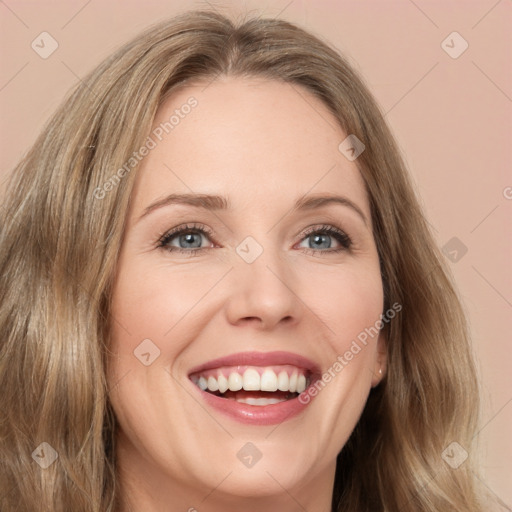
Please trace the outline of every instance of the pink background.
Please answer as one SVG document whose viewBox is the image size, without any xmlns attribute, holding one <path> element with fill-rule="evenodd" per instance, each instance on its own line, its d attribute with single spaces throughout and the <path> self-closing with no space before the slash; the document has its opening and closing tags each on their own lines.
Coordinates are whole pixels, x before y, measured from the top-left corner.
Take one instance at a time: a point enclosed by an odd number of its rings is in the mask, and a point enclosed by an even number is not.
<svg viewBox="0 0 512 512">
<path fill-rule="evenodd" d="M 467 254 L 451 265 L 470 319 L 482 382 L 484 405 L 478 438 L 482 449 L 481 466 L 488 487 L 511 507 L 512 441 L 512 380 L 510 348 L 512 321 L 511 225 L 509 221 L 512 207 L 512 176 L 510 172 L 512 117 L 512 77 L 511 54 L 512 4 L 509 0 L 463 1 L 420 0 L 372 1 L 297 0 L 226 2 L 158 1 L 23 1 L 7 0 L 0 3 L 1 43 L 0 98 L 0 193 L 8 173 L 33 142 L 40 129 L 71 87 L 106 56 L 148 25 L 187 9 L 216 7 L 220 11 L 278 16 L 299 24 L 334 44 L 361 71 L 384 111 L 402 149 L 441 247 L 455 236 L 467 247 Z M 43 30 L 51 34 L 60 46 L 51 56 L 43 60 L 30 46 Z M 455 30 L 470 46 L 457 58 L 450 57 L 440 44 Z M 463 41 L 452 36 L 446 42 L 453 52 L 462 48 Z"/>
</svg>

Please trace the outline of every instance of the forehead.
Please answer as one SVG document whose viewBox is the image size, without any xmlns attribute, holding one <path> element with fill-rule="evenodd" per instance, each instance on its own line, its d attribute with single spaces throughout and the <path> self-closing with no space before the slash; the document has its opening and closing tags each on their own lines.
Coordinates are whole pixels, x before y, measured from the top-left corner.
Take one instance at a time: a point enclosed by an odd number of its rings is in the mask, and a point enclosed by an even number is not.
<svg viewBox="0 0 512 512">
<path fill-rule="evenodd" d="M 140 207 L 168 193 L 189 193 L 220 194 L 229 197 L 234 208 L 247 206 L 250 202 L 291 204 L 298 197 L 308 193 L 341 193 L 357 203 L 369 215 L 365 186 L 355 162 L 348 160 L 338 149 L 341 142 L 347 137 L 328 108 L 310 92 L 298 85 L 258 78 L 222 77 L 213 81 L 185 86 L 172 93 L 159 108 L 153 124 L 151 136 L 156 145 L 141 162 L 135 184 L 135 201 Z"/>
</svg>

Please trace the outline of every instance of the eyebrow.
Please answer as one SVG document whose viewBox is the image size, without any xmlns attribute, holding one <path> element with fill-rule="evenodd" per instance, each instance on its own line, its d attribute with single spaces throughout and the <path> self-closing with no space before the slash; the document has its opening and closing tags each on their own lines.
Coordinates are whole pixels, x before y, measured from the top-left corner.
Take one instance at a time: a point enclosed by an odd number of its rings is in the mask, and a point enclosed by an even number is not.
<svg viewBox="0 0 512 512">
<path fill-rule="evenodd" d="M 228 199 L 222 196 L 205 194 L 171 194 L 157 201 L 148 206 L 141 215 L 139 220 L 156 210 L 163 207 L 179 204 L 181 204 L 213 211 L 226 210 L 231 209 L 230 203 Z M 317 209 L 330 204 L 339 204 L 348 207 L 354 211 L 361 217 L 365 224 L 367 224 L 367 218 L 359 206 L 346 197 L 335 195 L 307 195 L 299 197 L 290 211 L 292 212 Z"/>
</svg>

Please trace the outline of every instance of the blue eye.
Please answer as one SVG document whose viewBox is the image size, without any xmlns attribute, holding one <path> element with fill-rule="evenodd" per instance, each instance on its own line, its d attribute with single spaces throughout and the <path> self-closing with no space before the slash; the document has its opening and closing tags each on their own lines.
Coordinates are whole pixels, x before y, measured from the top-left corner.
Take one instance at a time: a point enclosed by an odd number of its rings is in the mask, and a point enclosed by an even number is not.
<svg viewBox="0 0 512 512">
<path fill-rule="evenodd" d="M 209 238 L 211 233 L 207 226 L 195 224 L 179 227 L 168 232 L 161 237 L 158 243 L 158 247 L 164 248 L 172 252 L 176 251 L 181 253 L 185 253 L 189 256 L 197 255 L 209 247 L 201 247 L 203 235 Z M 177 246 L 173 243 L 175 239 L 177 243 Z"/>
<path fill-rule="evenodd" d="M 179 235 L 175 235 L 175 237 L 173 237 L 178 239 L 179 247 L 182 248 L 197 248 L 201 246 L 202 241 L 201 239 L 202 235 L 197 233 L 191 232 L 187 232 L 189 233 L 184 233 Z"/>
<path fill-rule="evenodd" d="M 352 243 L 348 235 L 333 226 L 328 225 L 324 225 L 320 227 L 312 227 L 304 233 L 304 240 L 309 239 L 308 247 L 304 247 L 313 252 L 338 252 L 349 249 Z M 333 239 L 342 246 L 337 248 L 332 248 L 332 241 Z"/>
<path fill-rule="evenodd" d="M 201 254 L 206 250 L 213 247 L 213 243 L 203 248 L 203 237 L 211 241 L 212 233 L 210 229 L 201 224 L 195 224 L 178 227 L 164 234 L 158 241 L 158 247 L 168 251 L 182 253 L 188 256 L 197 256 Z M 352 243 L 350 238 L 344 232 L 333 226 L 327 225 L 310 227 L 302 236 L 302 241 L 310 240 L 307 247 L 299 246 L 307 252 L 315 253 L 336 253 L 349 249 Z M 333 239 L 341 246 L 333 248 Z"/>
</svg>

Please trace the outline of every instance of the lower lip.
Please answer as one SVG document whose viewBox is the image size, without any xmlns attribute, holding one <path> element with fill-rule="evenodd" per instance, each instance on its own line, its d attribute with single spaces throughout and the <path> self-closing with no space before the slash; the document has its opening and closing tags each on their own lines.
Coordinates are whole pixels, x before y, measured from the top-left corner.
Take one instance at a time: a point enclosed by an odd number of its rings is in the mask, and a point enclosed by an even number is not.
<svg viewBox="0 0 512 512">
<path fill-rule="evenodd" d="M 310 402 L 303 404 L 298 397 L 274 404 L 262 406 L 256 406 L 238 402 L 235 400 L 222 398 L 207 392 L 201 390 L 194 384 L 195 387 L 201 395 L 203 399 L 208 405 L 222 413 L 240 422 L 253 425 L 272 425 L 281 423 L 294 417 L 301 413 L 308 406 Z"/>
</svg>

